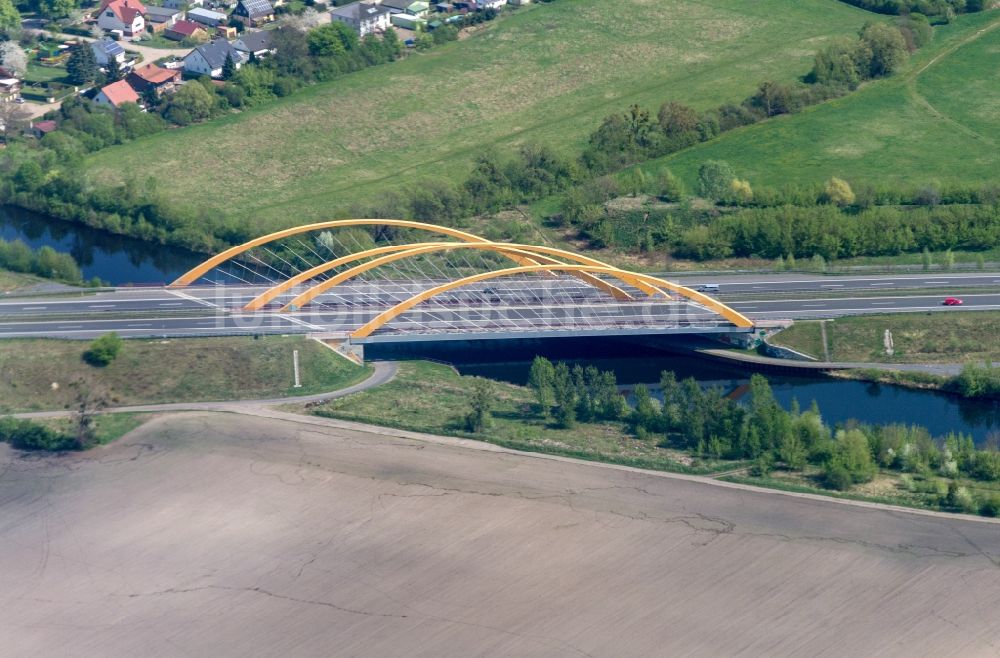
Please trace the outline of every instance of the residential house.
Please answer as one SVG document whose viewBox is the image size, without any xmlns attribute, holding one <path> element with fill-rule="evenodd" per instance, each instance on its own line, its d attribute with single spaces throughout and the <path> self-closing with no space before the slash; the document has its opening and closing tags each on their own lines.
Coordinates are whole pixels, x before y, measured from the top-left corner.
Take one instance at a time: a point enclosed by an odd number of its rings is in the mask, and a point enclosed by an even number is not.
<svg viewBox="0 0 1000 658">
<path fill-rule="evenodd" d="M 120 80 L 102 87 L 94 99 L 97 104 L 108 105 L 117 108 L 125 103 L 132 103 L 139 104 L 141 100 L 139 96 L 126 80 Z"/>
<path fill-rule="evenodd" d="M 238 35 L 238 31 L 234 26 L 228 25 L 220 25 L 215 27 L 215 37 L 225 39 L 228 41 L 235 39 Z"/>
<path fill-rule="evenodd" d="M 193 21 L 205 26 L 214 28 L 228 19 L 226 14 L 201 8 L 196 8 L 187 12 L 186 20 Z"/>
<path fill-rule="evenodd" d="M 45 135 L 57 130 L 58 126 L 57 122 L 53 120 L 42 120 L 44 121 L 33 122 L 29 123 L 29 129 L 32 135 L 38 139 L 42 139 Z"/>
<path fill-rule="evenodd" d="M 146 15 L 147 29 L 156 34 L 163 32 L 171 27 L 178 21 L 183 19 L 185 15 L 185 10 L 165 7 L 148 6 Z"/>
<path fill-rule="evenodd" d="M 412 31 L 419 31 L 423 30 L 427 22 L 425 19 L 412 15 L 404 13 L 391 14 L 391 21 L 392 25 Z"/>
<path fill-rule="evenodd" d="M 22 85 L 21 80 L 15 77 L 10 77 L 0 74 L 0 102 L 10 102 L 20 97 Z"/>
<path fill-rule="evenodd" d="M 453 4 L 446 2 L 436 3 L 434 6 L 436 11 L 440 13 L 450 13 L 455 9 Z"/>
<path fill-rule="evenodd" d="M 273 31 L 258 31 L 246 32 L 233 42 L 233 47 L 244 55 L 249 61 L 251 54 L 257 59 L 265 57 L 275 52 L 273 45 Z"/>
<path fill-rule="evenodd" d="M 366 2 L 358 2 L 334 8 L 331 12 L 331 19 L 348 25 L 355 29 L 361 37 L 374 33 L 379 33 L 390 27 L 390 10 L 383 5 Z"/>
<path fill-rule="evenodd" d="M 245 60 L 243 55 L 224 39 L 216 39 L 211 42 L 197 47 L 184 57 L 184 71 L 189 74 L 196 75 L 207 75 L 213 78 L 221 78 L 227 56 L 231 57 L 237 69 L 241 67 Z"/>
<path fill-rule="evenodd" d="M 190 9 L 203 6 L 203 0 L 161 0 L 161 6 L 165 8 L 180 10 Z"/>
<path fill-rule="evenodd" d="M 142 94 L 151 89 L 159 95 L 173 91 L 181 81 L 182 74 L 180 70 L 166 69 L 151 63 L 134 69 L 125 79 L 137 93 Z"/>
<path fill-rule="evenodd" d="M 96 61 L 99 67 L 107 68 L 111 61 L 116 61 L 122 69 L 126 66 L 127 55 L 125 50 L 121 44 L 109 38 L 105 38 L 89 43 Z"/>
<path fill-rule="evenodd" d="M 179 20 L 172 26 L 163 32 L 163 36 L 168 39 L 179 41 L 190 39 L 196 41 L 208 40 L 208 33 L 203 25 L 187 20 Z"/>
<path fill-rule="evenodd" d="M 421 0 L 382 0 L 380 4 L 389 9 L 393 14 L 403 13 L 422 17 L 429 12 L 429 4 Z"/>
<path fill-rule="evenodd" d="M 274 9 L 269 0 L 239 0 L 232 14 L 236 18 L 248 26 L 253 27 L 258 27 L 274 20 L 275 16 Z"/>
<path fill-rule="evenodd" d="M 477 0 L 477 4 L 479 9 L 499 9 L 503 6 L 507 4 L 507 0 Z"/>
<path fill-rule="evenodd" d="M 515 6 L 520 6 L 527 5 L 531 3 L 531 0 L 508 0 L 508 3 Z"/>
<path fill-rule="evenodd" d="M 136 37 L 143 33 L 145 26 L 144 16 L 146 12 L 144 5 L 138 0 L 104 0 L 99 10 L 97 23 L 98 27 L 106 31 L 120 31 L 125 37 Z"/>
</svg>

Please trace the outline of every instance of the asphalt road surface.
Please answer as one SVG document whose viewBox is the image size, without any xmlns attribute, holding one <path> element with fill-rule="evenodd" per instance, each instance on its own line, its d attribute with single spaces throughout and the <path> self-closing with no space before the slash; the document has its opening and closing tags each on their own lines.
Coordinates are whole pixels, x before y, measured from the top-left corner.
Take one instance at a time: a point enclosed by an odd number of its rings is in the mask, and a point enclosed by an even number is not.
<svg viewBox="0 0 1000 658">
<path fill-rule="evenodd" d="M 19 456 L 0 444 L 0 646 L 11 656 L 205 655 L 360 656 L 648 656 L 652 655 L 985 656 L 1000 652 L 1000 524 L 884 510 L 505 452 L 456 440 L 421 441 L 369 431 L 223 414 L 198 413 L 156 419 L 114 446 L 62 457 Z"/>
<path fill-rule="evenodd" d="M 291 299 L 287 295 L 261 312 L 243 312 L 242 307 L 265 289 L 261 287 L 197 287 L 180 290 L 123 288 L 112 292 L 66 297 L 11 298 L 0 303 L 0 337 L 33 336 L 88 338 L 113 330 L 127 337 L 242 334 L 249 333 L 346 332 L 357 327 L 389 306 L 433 285 L 432 281 L 403 284 L 356 282 L 338 287 L 336 294 L 326 294 L 301 311 L 280 312 L 280 306 Z M 422 306 L 398 318 L 392 326 L 398 332 L 439 333 L 460 323 L 467 332 L 527 330 L 577 331 L 613 327 L 713 326 L 720 318 L 702 307 L 682 301 L 666 305 L 646 301 L 623 304 L 613 303 L 599 292 L 573 279 L 543 281 L 504 281 L 481 287 L 477 292 L 459 291 L 443 302 Z M 886 312 L 954 312 L 955 308 L 942 306 L 944 281 L 974 292 L 961 294 L 963 309 L 1000 310 L 1000 278 L 995 274 L 849 278 L 833 277 L 797 278 L 791 275 L 731 277 L 720 283 L 719 295 L 754 293 L 754 298 L 728 302 L 731 307 L 755 320 L 819 318 Z M 897 291 L 934 287 L 936 293 L 904 295 Z"/>
</svg>

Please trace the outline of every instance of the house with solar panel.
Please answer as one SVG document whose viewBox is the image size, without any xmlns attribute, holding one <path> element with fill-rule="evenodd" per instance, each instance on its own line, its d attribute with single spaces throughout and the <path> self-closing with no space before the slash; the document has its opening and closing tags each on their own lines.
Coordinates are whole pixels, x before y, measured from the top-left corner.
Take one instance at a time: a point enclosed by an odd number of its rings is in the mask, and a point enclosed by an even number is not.
<svg viewBox="0 0 1000 658">
<path fill-rule="evenodd" d="M 259 27 L 274 20 L 275 16 L 274 9 L 270 0 L 239 0 L 231 15 L 236 18 L 248 26 L 253 27 Z"/>
</svg>

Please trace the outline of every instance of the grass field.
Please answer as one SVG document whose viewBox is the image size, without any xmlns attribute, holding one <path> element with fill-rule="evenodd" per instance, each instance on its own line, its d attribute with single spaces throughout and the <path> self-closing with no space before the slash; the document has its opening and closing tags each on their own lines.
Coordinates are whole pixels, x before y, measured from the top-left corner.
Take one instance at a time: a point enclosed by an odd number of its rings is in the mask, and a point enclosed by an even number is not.
<svg viewBox="0 0 1000 658">
<path fill-rule="evenodd" d="M 113 406 L 150 403 L 253 398 L 316 393 L 348 386 L 366 378 L 370 369 L 356 366 L 316 342 L 302 338 L 269 337 L 258 340 L 245 337 L 158 341 L 136 340 L 125 341 L 117 360 L 105 368 L 90 367 L 81 359 L 87 343 L 79 341 L 34 340 L 7 340 L 0 342 L 0 413 L 69 408 L 75 403 L 77 385 L 85 385 L 105 395 Z M 292 352 L 295 348 L 300 351 L 302 389 L 293 389 Z"/>
<path fill-rule="evenodd" d="M 854 183 L 899 184 L 911 188 L 926 184 L 1000 182 L 1000 10 L 961 16 L 954 23 L 936 29 L 934 41 L 913 57 L 906 71 L 890 79 L 873 83 L 844 98 L 796 114 L 731 132 L 718 139 L 643 165 L 651 171 L 666 165 L 695 189 L 697 169 L 705 160 L 725 160 L 753 184 L 779 186 L 787 182 L 820 182 L 836 175 Z"/>
<path fill-rule="evenodd" d="M 446 365 L 415 361 L 402 363 L 395 379 L 387 384 L 344 398 L 333 401 L 311 410 L 319 415 L 436 434 L 466 436 L 524 450 L 545 452 L 671 471 L 709 472 L 733 467 L 734 462 L 701 462 L 694 466 L 684 453 L 655 447 L 656 438 L 641 440 L 631 437 L 621 423 L 580 423 L 571 429 L 556 429 L 533 411 L 533 396 L 528 388 L 494 382 L 496 405 L 490 427 L 477 436 L 466 432 L 463 420 L 468 411 L 473 378 L 460 376 Z"/>
<path fill-rule="evenodd" d="M 44 280 L 37 277 L 0 268 L 0 293 L 10 292 L 43 282 Z"/>
<path fill-rule="evenodd" d="M 326 217 L 356 201 L 374 199 L 380 192 L 431 177 L 463 179 L 471 157 L 490 144 L 509 150 L 526 141 L 577 149 L 604 116 L 636 102 L 652 108 L 671 98 L 703 108 L 744 98 L 764 79 L 791 80 L 807 72 L 814 52 L 833 35 L 851 34 L 873 15 L 832 0 L 622 0 L 609 9 L 607 0 L 575 0 L 542 6 L 532 6 L 473 36 L 390 65 L 365 70 L 256 109 L 196 127 L 170 131 L 93 155 L 88 164 L 95 182 L 168 175 L 171 199 L 245 219 L 261 229 Z"/>
<path fill-rule="evenodd" d="M 97 416 L 94 422 L 94 444 L 101 445 L 111 443 L 141 425 L 152 416 L 151 414 L 129 413 L 112 413 Z M 74 418 L 42 418 L 34 421 L 51 428 L 56 431 L 71 434 L 75 431 Z"/>
<path fill-rule="evenodd" d="M 851 362 L 922 363 L 961 363 L 973 360 L 1000 361 L 1000 312 L 984 311 L 935 313 L 933 320 L 920 313 L 847 317 L 826 322 L 826 331 L 831 360 Z M 822 342 L 819 321 L 802 321 L 777 334 L 772 342 L 822 358 Z M 894 356 L 886 356 L 883 343 L 886 329 L 893 333 Z"/>
</svg>

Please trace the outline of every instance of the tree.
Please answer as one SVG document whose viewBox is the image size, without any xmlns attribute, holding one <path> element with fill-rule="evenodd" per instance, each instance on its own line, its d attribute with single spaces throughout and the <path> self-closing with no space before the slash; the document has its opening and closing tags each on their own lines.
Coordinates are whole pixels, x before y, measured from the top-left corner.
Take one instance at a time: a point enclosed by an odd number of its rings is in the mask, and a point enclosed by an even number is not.
<svg viewBox="0 0 1000 658">
<path fill-rule="evenodd" d="M 21 18 L 19 13 L 11 0 L 0 0 L 0 31 L 9 35 L 13 31 L 17 30 L 20 26 Z"/>
<path fill-rule="evenodd" d="M 0 135 L 5 143 L 9 136 L 19 134 L 30 119 L 30 113 L 21 105 L 13 103 L 0 103 Z"/>
<path fill-rule="evenodd" d="M 393 61 L 399 58 L 403 51 L 403 45 L 400 41 L 397 32 L 391 27 L 385 30 L 382 37 L 384 50 L 389 61 Z"/>
<path fill-rule="evenodd" d="M 542 415 L 548 417 L 554 402 L 554 388 L 553 390 L 555 372 L 552 363 L 544 357 L 536 356 L 533 362 L 529 373 L 528 384 L 535 394 L 538 410 Z"/>
<path fill-rule="evenodd" d="M 735 178 L 730 182 L 729 197 L 737 203 L 744 204 L 753 201 L 753 191 L 749 182 L 745 180 Z"/>
<path fill-rule="evenodd" d="M 222 68 L 222 79 L 227 81 L 232 79 L 236 74 L 237 70 L 236 65 L 232 57 L 231 52 L 228 52 Z"/>
<path fill-rule="evenodd" d="M 28 61 L 26 53 L 17 42 L 11 40 L 0 44 L 0 62 L 6 68 L 19 77 L 23 77 L 27 70 L 27 65 Z"/>
<path fill-rule="evenodd" d="M 729 192 L 731 183 L 736 177 L 732 167 L 725 161 L 706 161 L 699 169 L 699 191 L 702 197 L 712 200 L 720 200 L 725 198 Z"/>
<path fill-rule="evenodd" d="M 308 44 L 310 53 L 317 57 L 335 57 L 358 48 L 358 36 L 356 32 L 341 22 L 332 22 L 314 29 L 308 33 Z"/>
<path fill-rule="evenodd" d="M 830 458 L 826 466 L 824 474 L 830 486 L 840 489 L 848 488 L 852 484 L 867 482 L 873 478 L 877 470 L 867 438 L 861 430 L 856 429 L 838 431 Z M 848 480 L 845 484 L 844 478 L 845 474 Z"/>
<path fill-rule="evenodd" d="M 82 43 L 75 47 L 67 63 L 67 76 L 72 83 L 76 85 L 83 85 L 92 83 L 97 79 L 99 72 L 97 63 L 92 49 L 89 43 Z"/>
<path fill-rule="evenodd" d="M 434 46 L 434 39 L 429 33 L 419 33 L 414 39 L 414 47 L 419 51 L 423 51 L 428 50 Z"/>
<path fill-rule="evenodd" d="M 34 0 L 36 10 L 41 17 L 49 19 L 61 19 L 68 18 L 79 6 L 77 0 Z"/>
<path fill-rule="evenodd" d="M 488 427 L 491 417 L 491 413 L 495 400 L 495 394 L 492 382 L 484 378 L 476 378 L 473 383 L 473 388 L 470 400 L 470 411 L 466 416 L 466 426 L 469 432 L 478 433 Z"/>
<path fill-rule="evenodd" d="M 885 23 L 869 23 L 862 28 L 861 35 L 861 41 L 872 52 L 868 70 L 869 77 L 873 78 L 891 75 L 899 69 L 905 62 L 908 56 L 905 40 L 898 29 Z"/>
<path fill-rule="evenodd" d="M 697 132 L 699 121 L 698 114 L 691 108 L 678 102 L 668 102 L 663 104 L 659 110 L 657 118 L 660 126 L 666 136 L 671 139 L 688 141 L 692 142 L 698 140 Z"/>
<path fill-rule="evenodd" d="M 73 384 L 77 388 L 76 403 L 76 411 L 74 415 L 74 432 L 75 448 L 81 450 L 88 448 L 92 445 L 96 437 L 96 422 L 100 412 L 107 404 L 105 397 L 94 390 L 92 386 L 81 380 Z"/>
<path fill-rule="evenodd" d="M 120 80 L 124 77 L 119 63 L 117 58 L 112 57 L 108 59 L 107 74 L 107 82 L 114 82 Z"/>
<path fill-rule="evenodd" d="M 854 205 L 856 197 L 848 182 L 836 177 L 831 177 L 826 183 L 824 189 L 824 196 L 828 202 L 841 207 Z"/>
<path fill-rule="evenodd" d="M 117 357 L 122 345 L 122 341 L 116 332 L 110 332 L 99 337 L 92 341 L 89 347 L 84 353 L 83 357 L 86 362 L 96 367 L 103 367 L 109 365 Z"/>
<path fill-rule="evenodd" d="M 172 95 L 167 102 L 166 117 L 171 121 L 180 125 L 185 125 L 204 120 L 210 117 L 215 104 L 213 97 L 201 84 L 193 83 L 187 83 Z"/>
</svg>

